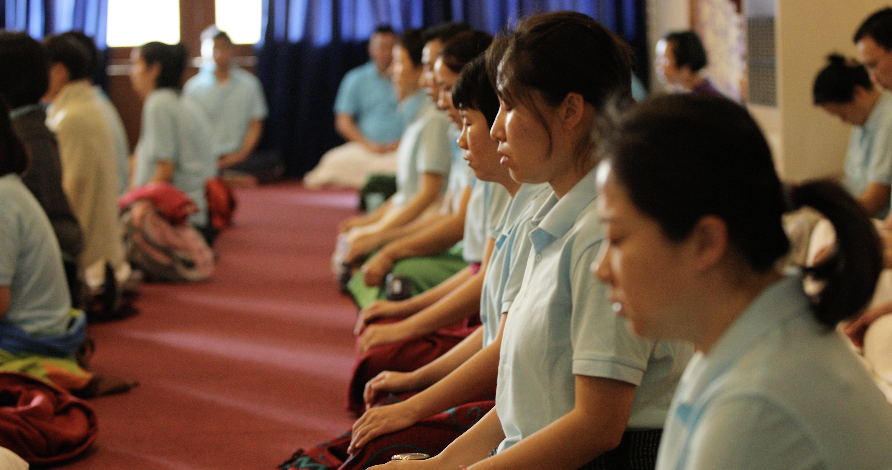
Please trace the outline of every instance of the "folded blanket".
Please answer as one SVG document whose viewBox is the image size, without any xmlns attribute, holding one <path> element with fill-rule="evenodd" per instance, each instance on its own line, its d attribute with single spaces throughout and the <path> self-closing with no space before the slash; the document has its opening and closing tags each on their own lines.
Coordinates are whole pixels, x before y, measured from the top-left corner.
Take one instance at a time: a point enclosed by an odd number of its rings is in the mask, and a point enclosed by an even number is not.
<svg viewBox="0 0 892 470">
<path fill-rule="evenodd" d="M 88 449 L 95 439 L 97 428 L 95 412 L 88 404 L 59 388 L 23 374 L 0 371 L 0 446 L 10 449 L 32 465 L 58 464 L 76 457 Z"/>
</svg>

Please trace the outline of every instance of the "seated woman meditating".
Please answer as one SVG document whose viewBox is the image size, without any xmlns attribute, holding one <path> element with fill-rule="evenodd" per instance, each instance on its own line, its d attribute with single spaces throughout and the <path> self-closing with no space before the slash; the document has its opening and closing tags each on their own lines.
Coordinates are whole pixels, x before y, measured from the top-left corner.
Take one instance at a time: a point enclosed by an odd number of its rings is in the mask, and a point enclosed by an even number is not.
<svg viewBox="0 0 892 470">
<path fill-rule="evenodd" d="M 516 294 L 522 281 L 530 245 L 527 228 L 536 208 L 550 194 L 547 183 L 521 185 L 511 178 L 507 167 L 500 165 L 496 142 L 488 133 L 498 110 L 498 99 L 486 72 L 484 56 L 480 56 L 464 67 L 454 86 L 452 98 L 463 120 L 463 131 L 458 142 L 466 151 L 465 158 L 480 182 L 494 182 L 503 186 L 513 198 L 496 227 L 493 251 L 484 266 L 482 295 L 478 295 L 480 317 L 483 325 L 454 348 L 427 365 L 410 372 L 384 371 L 366 384 L 363 398 L 368 409 L 354 425 L 352 439 L 349 433 L 307 450 L 298 452 L 281 468 L 307 468 L 312 464 L 345 470 L 358 469 L 385 462 L 396 452 L 424 452 L 430 454 L 439 452 L 494 405 L 492 400 L 478 401 L 480 397 L 494 389 L 499 351 L 499 333 L 504 313 Z M 401 395 L 424 390 L 406 400 L 391 404 L 394 393 Z M 431 309 L 413 317 L 423 317 L 435 310 Z M 422 341 L 432 341 L 434 335 L 424 335 Z M 438 309 L 444 312 L 458 306 L 449 301 L 452 307 Z"/>
<path fill-rule="evenodd" d="M 657 469 L 878 469 L 892 466 L 892 409 L 834 328 L 842 320 L 857 315 L 870 300 L 882 265 L 878 240 L 871 223 L 856 200 L 834 182 L 818 181 L 785 188 L 776 175 L 769 147 L 758 126 L 743 107 L 722 98 L 707 95 L 661 96 L 638 107 L 618 123 L 599 178 L 602 196 L 599 211 L 609 242 L 595 267 L 597 276 L 608 284 L 617 314 L 628 319 L 636 332 L 651 339 L 673 339 L 694 342 L 698 351 L 690 362 L 672 402 L 659 450 Z M 781 271 L 776 267 L 790 246 L 781 222 L 782 214 L 806 205 L 827 216 L 837 232 L 837 250 L 819 269 L 806 271 L 825 285 L 816 299 L 804 294 L 802 273 Z"/>
<path fill-rule="evenodd" d="M 669 400 L 693 348 L 679 343 L 653 342 L 635 337 L 613 311 L 605 288 L 592 279 L 590 271 L 603 237 L 595 211 L 597 196 L 595 177 L 598 118 L 609 109 L 614 95 L 630 101 L 631 50 L 624 42 L 588 16 L 573 12 L 557 12 L 532 16 L 520 22 L 515 31 L 495 40 L 487 56 L 501 104 L 490 133 L 499 141 L 498 150 L 513 179 L 523 183 L 549 183 L 550 193 L 531 219 L 531 248 L 522 284 L 505 317 L 498 366 L 495 408 L 435 457 L 428 460 L 391 462 L 384 467 L 498 469 L 652 468 Z"/>
<path fill-rule="evenodd" d="M 133 87 L 144 101 L 139 140 L 134 153 L 131 187 L 138 187 L 154 181 L 162 181 L 171 183 L 191 198 L 199 210 L 189 216 L 189 222 L 199 230 L 209 242 L 215 237 L 214 229 L 209 225 L 205 190 L 207 180 L 215 176 L 217 169 L 217 157 L 214 153 L 212 132 L 203 113 L 195 104 L 181 98 L 182 78 L 188 55 L 183 45 L 170 45 L 158 42 L 150 42 L 133 50 L 133 65 L 129 76 Z"/>
<path fill-rule="evenodd" d="M 72 391 L 85 390 L 94 376 L 80 367 L 74 355 L 85 341 L 86 319 L 82 311 L 73 309 L 63 266 L 61 251 L 48 218 L 37 201 L 19 177 L 28 168 L 28 155 L 23 145 L 14 134 L 10 122 L 9 110 L 0 99 L 0 198 L 3 202 L 3 208 L 0 212 L 0 370 L 22 372 Z"/>
<path fill-rule="evenodd" d="M 883 218 L 888 211 L 892 181 L 892 94 L 875 87 L 863 65 L 836 54 L 828 56 L 828 63 L 815 78 L 813 89 L 813 103 L 853 127 L 846 153 L 843 184 L 862 205 L 871 216 Z"/>
<path fill-rule="evenodd" d="M 458 284 L 470 278 L 483 259 L 488 233 L 499 218 L 488 214 L 501 214 L 509 198 L 503 187 L 495 183 L 475 181 L 463 157 L 464 151 L 456 146 L 457 161 L 452 163 L 448 194 L 452 194 L 452 200 L 444 200 L 441 216 L 384 245 L 362 265 L 361 271 L 350 282 L 349 289 L 360 308 L 366 308 L 375 299 L 385 299 L 385 289 L 380 288 L 388 273 L 409 281 L 409 293 L 415 295 L 442 284 L 449 278 L 445 292 L 451 292 Z M 437 107 L 447 112 L 456 127 L 450 126 L 450 132 L 454 129 L 456 141 L 462 125 L 460 116 L 452 104 L 451 90 L 463 66 L 486 50 L 492 39 L 489 34 L 479 31 L 464 31 L 445 42 L 438 55 L 432 58 L 433 87 L 438 91 Z M 432 43 L 428 42 L 424 49 L 430 51 Z M 394 337 L 392 342 L 404 338 Z"/>
<path fill-rule="evenodd" d="M 398 95 L 405 106 L 418 107 L 417 113 L 404 132 L 397 150 L 397 192 L 376 210 L 362 217 L 349 219 L 343 225 L 344 231 L 339 235 L 338 248 L 333 257 L 334 266 L 338 271 L 343 263 L 351 269 L 384 243 L 405 234 L 405 229 L 435 211 L 445 189 L 452 162 L 452 148 L 448 134 L 449 121 L 447 116 L 429 102 L 420 86 L 422 70 L 421 55 L 424 45 L 420 30 L 404 32 L 394 50 L 392 79 Z"/>
</svg>

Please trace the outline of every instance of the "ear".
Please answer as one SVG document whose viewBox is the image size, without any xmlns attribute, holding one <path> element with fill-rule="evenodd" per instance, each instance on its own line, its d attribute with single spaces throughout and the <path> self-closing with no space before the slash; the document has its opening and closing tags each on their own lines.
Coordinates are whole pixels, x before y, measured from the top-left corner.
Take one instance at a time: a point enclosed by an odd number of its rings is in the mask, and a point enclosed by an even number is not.
<svg viewBox="0 0 892 470">
<path fill-rule="evenodd" d="M 558 115 L 566 129 L 574 129 L 583 119 L 585 111 L 585 103 L 584 98 L 579 94 L 571 91 L 564 99 L 559 107 L 559 111 Z"/>
<path fill-rule="evenodd" d="M 59 83 L 67 83 L 70 79 L 70 75 L 68 70 L 63 63 L 59 62 L 55 62 L 50 66 L 49 71 L 49 75 L 51 80 L 55 80 Z"/>
<path fill-rule="evenodd" d="M 718 265 L 727 253 L 730 245 L 727 225 L 723 219 L 715 216 L 703 216 L 696 223 L 689 238 L 690 245 L 696 269 L 700 271 L 707 271 Z"/>
</svg>

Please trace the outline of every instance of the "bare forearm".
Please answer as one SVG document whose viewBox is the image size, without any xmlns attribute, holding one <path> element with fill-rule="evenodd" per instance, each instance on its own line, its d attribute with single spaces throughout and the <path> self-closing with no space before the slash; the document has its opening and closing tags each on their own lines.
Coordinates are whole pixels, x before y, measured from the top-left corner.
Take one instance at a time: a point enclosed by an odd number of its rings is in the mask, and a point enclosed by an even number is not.
<svg viewBox="0 0 892 470">
<path fill-rule="evenodd" d="M 239 150 L 231 154 L 222 157 L 219 163 L 221 168 L 225 168 L 241 162 L 247 159 L 254 150 L 259 142 L 263 131 L 263 120 L 256 120 L 251 122 L 244 138 L 242 145 Z"/>
<path fill-rule="evenodd" d="M 482 419 L 466 432 L 460 436 L 448 446 L 436 458 L 442 462 L 441 468 L 451 469 L 460 466 L 470 466 L 478 462 L 484 461 L 492 450 L 498 446 L 504 438 L 504 433 L 495 408 L 492 408 Z M 539 468 L 549 468 L 545 466 Z"/>
<path fill-rule="evenodd" d="M 450 248 L 463 238 L 464 224 L 464 213 L 457 213 L 448 216 L 435 224 L 429 225 L 423 230 L 415 232 L 411 235 L 399 239 L 389 244 L 384 248 L 393 260 L 398 260 L 413 257 L 424 256 L 441 252 Z"/>
<path fill-rule="evenodd" d="M 483 328 L 479 328 L 457 345 L 430 363 L 418 369 L 414 372 L 420 385 L 418 388 L 426 388 L 445 378 L 449 374 L 456 370 L 482 349 Z"/>
<path fill-rule="evenodd" d="M 362 133 L 358 126 L 357 126 L 353 117 L 347 114 L 337 114 L 335 122 L 335 126 L 338 133 L 346 140 L 352 142 L 356 142 L 364 144 L 368 142 L 366 138 Z"/>
<path fill-rule="evenodd" d="M 537 469 L 546 468 L 572 470 L 579 468 L 604 453 L 618 447 L 626 427 L 634 392 L 634 385 L 614 380 L 594 377 L 576 376 L 576 404 L 570 412 L 502 452 L 471 468 L 475 470 L 488 469 Z"/>
<path fill-rule="evenodd" d="M 471 316 L 479 314 L 480 302 L 484 273 L 479 272 L 462 284 L 459 288 L 448 294 L 434 304 L 410 317 L 404 321 L 414 336 L 422 336 L 436 331 L 444 327 L 454 324 Z"/>
<path fill-rule="evenodd" d="M 432 305 L 459 287 L 474 275 L 470 267 L 466 267 L 446 280 L 434 287 L 411 298 L 408 301 L 415 310 L 417 312 Z"/>
<path fill-rule="evenodd" d="M 467 403 L 490 390 L 495 386 L 498 373 L 499 350 L 502 341 L 498 340 L 479 351 L 453 371 L 439 381 L 405 402 L 419 420 L 459 405 Z"/>
</svg>

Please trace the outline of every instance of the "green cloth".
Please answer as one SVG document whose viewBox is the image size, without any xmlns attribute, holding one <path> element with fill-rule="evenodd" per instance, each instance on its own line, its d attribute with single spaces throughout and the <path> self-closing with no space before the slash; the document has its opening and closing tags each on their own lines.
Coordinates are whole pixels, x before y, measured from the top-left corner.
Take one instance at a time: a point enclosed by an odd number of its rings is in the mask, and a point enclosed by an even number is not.
<svg viewBox="0 0 892 470">
<path fill-rule="evenodd" d="M 0 371 L 7 372 L 20 372 L 68 390 L 77 390 L 85 387 L 94 376 L 79 366 L 74 356 L 63 358 L 50 357 L 27 352 L 16 354 L 0 349 Z"/>
<path fill-rule="evenodd" d="M 467 266 L 462 256 L 462 241 L 451 248 L 436 255 L 403 259 L 397 262 L 391 270 L 391 274 L 407 276 L 412 280 L 411 291 L 413 296 L 425 291 L 441 283 Z M 361 270 L 357 272 L 348 283 L 348 290 L 360 309 L 364 308 L 376 299 L 386 299 L 386 294 L 383 286 L 366 287 Z"/>
</svg>

